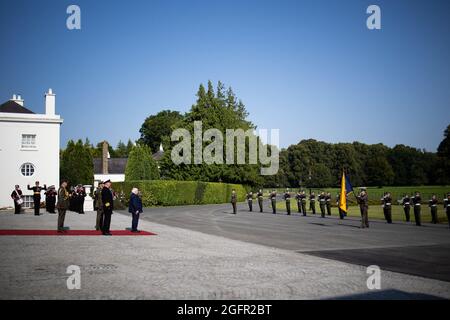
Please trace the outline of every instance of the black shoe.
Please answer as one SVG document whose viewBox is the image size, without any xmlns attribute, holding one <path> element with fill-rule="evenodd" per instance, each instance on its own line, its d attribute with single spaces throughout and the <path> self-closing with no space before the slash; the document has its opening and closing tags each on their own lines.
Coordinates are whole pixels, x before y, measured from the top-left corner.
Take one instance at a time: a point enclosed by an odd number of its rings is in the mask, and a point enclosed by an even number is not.
<svg viewBox="0 0 450 320">
<path fill-rule="evenodd" d="M 112 236 L 112 234 L 110 233 L 103 233 L 104 236 Z"/>
</svg>

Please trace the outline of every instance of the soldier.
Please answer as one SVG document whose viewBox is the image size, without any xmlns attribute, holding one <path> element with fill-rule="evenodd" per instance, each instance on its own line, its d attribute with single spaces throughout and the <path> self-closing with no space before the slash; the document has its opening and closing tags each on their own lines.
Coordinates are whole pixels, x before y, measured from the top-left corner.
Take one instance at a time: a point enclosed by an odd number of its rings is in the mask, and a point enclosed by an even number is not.
<svg viewBox="0 0 450 320">
<path fill-rule="evenodd" d="M 321 217 L 324 218 L 325 218 L 325 209 L 326 201 L 324 192 L 321 192 L 319 196 L 318 197 L 319 201 L 319 205 L 321 213 Z"/>
<path fill-rule="evenodd" d="M 295 198 L 297 202 L 298 212 L 299 213 L 303 212 L 301 210 L 301 192 L 300 190 L 296 193 Z"/>
<path fill-rule="evenodd" d="M 449 226 L 450 228 L 450 193 L 447 193 L 447 197 L 448 198 L 444 199 L 444 207 L 446 211 L 447 218 L 448 220 Z"/>
<path fill-rule="evenodd" d="M 406 222 L 410 222 L 410 200 L 411 202 L 409 195 L 405 195 L 402 200 L 402 203 L 404 210 L 406 221 Z"/>
<path fill-rule="evenodd" d="M 368 197 L 367 193 L 365 189 L 362 189 L 359 195 L 356 197 L 358 202 L 360 206 L 361 218 L 362 216 L 361 224 L 361 228 L 369 228 L 368 215 Z"/>
<path fill-rule="evenodd" d="M 327 215 L 331 216 L 331 203 L 332 199 L 331 194 L 332 193 L 328 192 L 325 197 L 326 203 Z"/>
<path fill-rule="evenodd" d="M 307 201 L 305 191 L 303 190 L 301 194 L 301 198 L 302 212 L 303 216 L 306 216 L 306 203 Z"/>
<path fill-rule="evenodd" d="M 429 208 L 430 206 L 432 220 L 431 223 L 436 224 L 438 223 L 437 209 L 438 201 L 436 197 L 437 196 L 433 194 L 431 199 L 429 201 Z"/>
<path fill-rule="evenodd" d="M 315 195 L 315 194 L 316 193 L 312 192 L 309 197 L 310 203 L 310 209 L 314 215 L 315 213 L 316 215 L 315 200 L 316 202 Z"/>
<path fill-rule="evenodd" d="M 270 193 L 269 197 L 271 201 L 271 203 L 273 214 L 276 214 L 276 191 L 274 190 Z"/>
<path fill-rule="evenodd" d="M 263 211 L 263 193 L 261 189 L 259 189 L 259 192 L 257 194 L 258 202 L 261 214 Z"/>
<path fill-rule="evenodd" d="M 34 187 L 30 187 L 30 185 L 27 185 L 27 189 L 29 190 L 33 190 L 34 210 L 34 214 L 38 216 L 40 215 L 40 206 L 41 194 L 42 190 L 47 190 L 45 183 L 43 188 L 39 186 L 39 181 L 36 181 Z"/>
<path fill-rule="evenodd" d="M 111 189 L 111 182 L 108 178 L 108 180 L 104 182 L 104 186 L 101 192 L 101 196 L 102 200 L 103 208 L 104 219 L 103 220 L 102 231 L 103 235 L 107 236 L 111 236 L 110 230 L 111 216 L 113 213 L 114 207 L 113 198 L 113 194 Z"/>
<path fill-rule="evenodd" d="M 249 211 L 252 212 L 253 195 L 252 191 L 251 190 L 247 195 L 248 196 L 246 196 L 249 208 Z"/>
<path fill-rule="evenodd" d="M 12 191 L 11 196 L 14 202 L 15 214 L 20 214 L 21 212 L 21 207 L 23 203 L 22 192 L 19 185 L 15 185 L 15 189 Z"/>
<path fill-rule="evenodd" d="M 382 206 L 383 208 L 383 212 L 387 223 L 391 224 L 392 222 L 392 205 L 391 207 L 392 202 L 392 198 L 390 193 L 388 192 L 387 191 L 381 199 Z"/>
<path fill-rule="evenodd" d="M 70 200 L 70 195 L 66 188 L 67 186 L 67 181 L 63 180 L 60 187 L 58 191 L 58 200 L 57 204 L 58 214 L 57 231 L 61 233 L 61 232 L 65 232 L 64 225 L 64 223 L 66 211 L 68 209 Z"/>
<path fill-rule="evenodd" d="M 236 214 L 237 198 L 236 192 L 235 189 L 232 189 L 231 198 L 231 202 L 233 209 L 233 213 Z"/>
<path fill-rule="evenodd" d="M 336 197 L 336 206 L 337 204 L 340 219 L 343 220 L 346 215 L 346 212 L 340 208 L 340 194 L 338 193 Z M 348 211 L 348 200 L 346 195 L 346 208 Z"/>
<path fill-rule="evenodd" d="M 97 188 L 94 192 L 94 208 L 97 212 L 96 223 L 95 229 L 98 231 L 100 230 L 102 225 L 103 225 L 103 207 L 101 193 L 103 186 L 103 182 L 100 182 Z"/>
<path fill-rule="evenodd" d="M 84 214 L 84 202 L 86 195 L 86 193 L 82 185 L 80 184 L 78 184 L 75 193 L 76 198 L 75 205 L 76 212 L 77 212 L 80 214 Z"/>
<path fill-rule="evenodd" d="M 416 224 L 417 226 L 421 226 L 421 197 L 419 192 L 416 192 L 412 199 L 414 206 L 414 213 Z"/>
<path fill-rule="evenodd" d="M 53 214 L 57 213 L 55 211 L 56 199 L 57 193 L 54 185 L 51 185 L 45 193 L 46 198 L 45 196 L 46 210 L 48 212 Z"/>
<path fill-rule="evenodd" d="M 284 200 L 286 201 L 286 205 L 287 215 L 290 215 L 291 214 L 291 210 L 290 206 L 291 196 L 289 192 L 289 189 L 287 188 L 283 196 Z"/>
</svg>

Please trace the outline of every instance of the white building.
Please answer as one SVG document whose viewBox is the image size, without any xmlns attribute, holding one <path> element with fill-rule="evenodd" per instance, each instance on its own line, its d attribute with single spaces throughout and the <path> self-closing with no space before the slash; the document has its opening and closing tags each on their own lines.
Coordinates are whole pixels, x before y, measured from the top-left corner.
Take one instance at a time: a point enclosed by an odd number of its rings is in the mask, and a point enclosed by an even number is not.
<svg viewBox="0 0 450 320">
<path fill-rule="evenodd" d="M 40 185 L 59 185 L 59 176 L 60 164 L 59 160 L 60 144 L 60 127 L 63 121 L 60 116 L 55 114 L 55 95 L 50 88 L 45 95 L 45 114 L 37 114 L 24 107 L 24 100 L 19 96 L 14 95 L 12 99 L 0 105 L 0 208 L 14 206 L 13 201 L 10 196 L 16 184 L 19 184 L 25 196 L 25 207 L 32 207 L 32 191 L 27 190 L 27 184 L 34 185 L 35 181 L 40 181 Z"/>
</svg>

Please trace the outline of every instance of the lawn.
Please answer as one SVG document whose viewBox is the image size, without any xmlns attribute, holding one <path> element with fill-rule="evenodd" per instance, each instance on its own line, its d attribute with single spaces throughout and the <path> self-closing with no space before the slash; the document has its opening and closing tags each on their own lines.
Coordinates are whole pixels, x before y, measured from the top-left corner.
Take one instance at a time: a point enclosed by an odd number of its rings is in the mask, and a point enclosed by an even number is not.
<svg viewBox="0 0 450 320">
<path fill-rule="evenodd" d="M 369 214 L 369 219 L 380 219 L 384 220 L 384 216 L 383 211 L 381 205 L 371 205 L 368 212 Z M 393 221 L 405 221 L 405 217 L 402 205 L 392 205 L 392 217 Z M 431 217 L 430 208 L 426 205 L 422 205 L 421 214 L 422 222 L 431 222 Z M 444 209 L 442 204 L 438 208 L 438 219 L 439 223 L 448 223 L 447 217 Z M 349 206 L 347 215 L 351 217 L 360 217 L 360 211 L 358 206 Z M 285 201 L 277 201 L 277 210 L 282 211 L 286 211 Z M 291 212 L 298 212 L 297 208 L 297 204 L 295 199 L 291 199 Z M 331 212 L 332 216 L 338 216 L 338 208 L 335 206 L 333 206 Z M 410 215 L 411 221 L 415 222 L 413 210 L 411 206 Z M 320 215 L 320 207 L 316 201 L 316 215 Z M 306 207 L 308 214 L 312 214 L 309 209 L 309 204 L 308 202 Z"/>
</svg>

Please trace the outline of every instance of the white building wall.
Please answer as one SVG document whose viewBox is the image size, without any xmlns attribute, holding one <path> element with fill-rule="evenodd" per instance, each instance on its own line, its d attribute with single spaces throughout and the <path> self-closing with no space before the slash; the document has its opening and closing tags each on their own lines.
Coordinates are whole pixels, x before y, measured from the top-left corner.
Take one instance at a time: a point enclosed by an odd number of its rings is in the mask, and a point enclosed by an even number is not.
<svg viewBox="0 0 450 320">
<path fill-rule="evenodd" d="M 109 179 L 112 182 L 121 182 L 125 181 L 125 174 L 95 174 L 94 176 L 94 180 L 97 181 L 105 181 Z"/>
<path fill-rule="evenodd" d="M 32 191 L 27 190 L 27 184 L 34 185 L 35 181 L 40 181 L 41 186 L 42 184 L 59 186 L 59 160 L 60 138 L 60 127 L 62 120 L 57 116 L 49 117 L 45 115 L 31 114 L 22 114 L 0 113 L 0 208 L 13 206 L 13 200 L 9 197 L 15 185 L 19 183 L 24 195 L 32 195 Z M 22 134 L 36 134 L 36 149 L 22 149 Z M 23 163 L 30 163 L 34 165 L 35 171 L 33 175 L 28 177 L 23 176 L 20 169 Z"/>
</svg>

